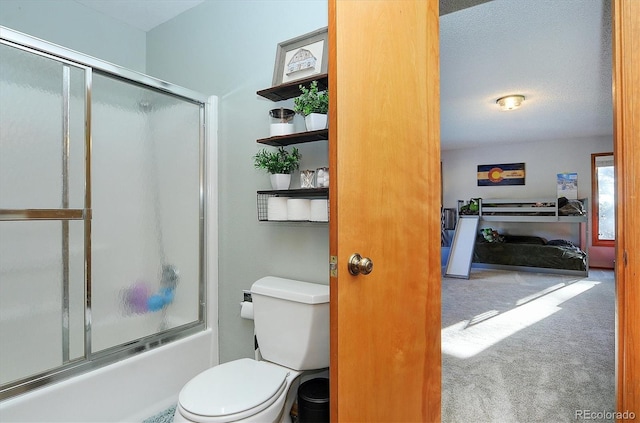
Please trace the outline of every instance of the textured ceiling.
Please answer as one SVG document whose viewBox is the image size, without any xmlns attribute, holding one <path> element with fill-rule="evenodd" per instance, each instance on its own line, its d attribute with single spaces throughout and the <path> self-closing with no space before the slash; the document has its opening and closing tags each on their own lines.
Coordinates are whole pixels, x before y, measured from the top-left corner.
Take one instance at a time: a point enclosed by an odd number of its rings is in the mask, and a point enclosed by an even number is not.
<svg viewBox="0 0 640 423">
<path fill-rule="evenodd" d="M 611 66 L 611 30 L 610 3 L 599 0 L 496 0 L 442 16 L 440 22 L 441 95 L 441 136 L 443 149 L 459 148 L 497 143 L 526 142 L 605 136 L 612 135 Z M 507 94 L 522 94 L 527 98 L 521 108 L 510 112 L 501 112 L 495 103 L 496 99 Z"/>
<path fill-rule="evenodd" d="M 451 149 L 500 143 L 527 142 L 608 136 L 612 136 L 611 66 L 611 0 L 440 0 L 441 128 L 442 149 Z M 74 0 L 79 3 L 140 29 L 145 32 L 206 0 Z M 511 112 L 500 112 L 495 102 L 497 98 L 509 94 L 522 94 L 527 98 L 521 108 Z"/>
</svg>

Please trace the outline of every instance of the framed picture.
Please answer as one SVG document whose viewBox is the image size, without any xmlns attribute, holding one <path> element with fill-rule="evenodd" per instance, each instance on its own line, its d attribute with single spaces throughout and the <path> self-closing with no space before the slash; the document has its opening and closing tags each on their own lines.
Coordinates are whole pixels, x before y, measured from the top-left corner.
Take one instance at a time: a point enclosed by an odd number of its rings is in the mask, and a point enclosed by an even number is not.
<svg viewBox="0 0 640 423">
<path fill-rule="evenodd" d="M 578 199 L 578 174 L 574 172 L 575 173 L 563 173 L 557 174 L 557 198 L 563 197 L 576 200 Z"/>
<path fill-rule="evenodd" d="M 507 164 L 499 164 L 477 165 L 477 186 L 483 186 L 517 185 L 525 185 L 525 163 L 511 163 Z"/>
<path fill-rule="evenodd" d="M 298 37 L 279 43 L 277 48 L 273 79 L 273 86 L 279 85 L 310 77 L 317 74 L 327 73 L 328 46 L 327 42 L 328 38 L 328 29 L 325 27 Z"/>
</svg>

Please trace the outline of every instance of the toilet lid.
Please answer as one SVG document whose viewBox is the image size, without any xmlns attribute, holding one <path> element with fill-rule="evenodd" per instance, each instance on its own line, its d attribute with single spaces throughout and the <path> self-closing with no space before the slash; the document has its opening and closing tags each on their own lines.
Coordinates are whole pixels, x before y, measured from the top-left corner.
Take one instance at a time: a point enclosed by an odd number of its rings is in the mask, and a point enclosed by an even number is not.
<svg viewBox="0 0 640 423">
<path fill-rule="evenodd" d="M 182 408 L 192 414 L 207 417 L 220 417 L 233 414 L 253 415 L 261 411 L 273 403 L 284 388 L 289 371 L 276 365 L 250 359 L 241 359 L 216 366 L 198 375 L 184 386 L 179 395 L 179 403 Z"/>
</svg>

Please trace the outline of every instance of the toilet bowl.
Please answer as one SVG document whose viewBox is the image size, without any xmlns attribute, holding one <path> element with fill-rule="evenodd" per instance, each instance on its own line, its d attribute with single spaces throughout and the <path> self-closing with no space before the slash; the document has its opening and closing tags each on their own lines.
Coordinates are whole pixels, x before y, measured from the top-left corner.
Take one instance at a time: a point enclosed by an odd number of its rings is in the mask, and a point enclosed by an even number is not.
<svg viewBox="0 0 640 423">
<path fill-rule="evenodd" d="M 200 374 L 186 384 L 180 393 L 178 404 L 173 422 L 215 423 L 236 422 L 259 422 L 263 423 L 290 422 L 289 411 L 295 399 L 298 383 L 299 372 L 268 362 L 249 359 L 239 359 L 212 368 Z"/>
<path fill-rule="evenodd" d="M 193 378 L 181 390 L 173 422 L 212 423 L 241 422 L 290 423 L 290 410 L 296 398 L 300 378 L 303 374 L 328 368 L 329 364 L 329 286 L 274 277 L 265 277 L 255 282 L 251 289 L 254 313 L 255 333 L 263 360 L 256 360 L 245 358 L 225 363 L 206 370 Z"/>
</svg>

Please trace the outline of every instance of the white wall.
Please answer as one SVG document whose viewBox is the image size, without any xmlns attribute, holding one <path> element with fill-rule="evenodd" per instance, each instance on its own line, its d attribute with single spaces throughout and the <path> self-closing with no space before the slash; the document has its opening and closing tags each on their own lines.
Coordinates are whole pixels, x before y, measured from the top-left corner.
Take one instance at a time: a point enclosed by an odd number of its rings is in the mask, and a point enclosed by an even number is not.
<svg viewBox="0 0 640 423">
<path fill-rule="evenodd" d="M 145 72 L 145 54 L 146 34 L 142 31 L 131 27 L 126 24 L 103 15 L 72 0 L 0 0 L 0 25 L 65 47 L 139 72 Z"/>
<path fill-rule="evenodd" d="M 207 1 L 149 32 L 147 40 L 147 69 L 149 74 L 204 93 L 215 93 L 220 99 L 219 158 L 219 320 L 221 362 L 241 357 L 253 357 L 253 322 L 241 319 L 239 306 L 243 289 L 248 289 L 255 280 L 268 274 L 328 284 L 328 225 L 308 226 L 257 222 L 256 190 L 270 189 L 268 174 L 254 169 L 252 157 L 260 148 L 255 139 L 269 136 L 269 110 L 280 105 L 257 96 L 256 91 L 271 86 L 277 44 L 327 25 L 327 0 L 309 0 L 305 1 L 217 0 Z M 301 169 L 328 166 L 326 141 L 299 146 L 303 156 Z M 298 128 L 304 123 L 296 116 Z M 293 182 L 299 186 L 299 177 Z"/>
<path fill-rule="evenodd" d="M 517 143 L 465 149 L 442 151 L 443 193 L 443 206 L 447 208 L 457 208 L 457 200 L 467 201 L 471 198 L 504 198 L 527 199 L 539 197 L 553 199 L 557 196 L 556 179 L 558 173 L 571 172 L 578 172 L 578 198 L 591 198 L 591 153 L 613 152 L 613 141 L 611 137 L 600 138 L 560 140 L 531 143 Z M 477 166 L 484 164 L 516 163 L 525 162 L 525 186 L 477 186 Z M 612 267 L 613 249 L 590 248 L 590 265 L 597 267 Z M 535 234 L 548 230 L 549 225 L 524 227 L 521 225 L 512 232 L 520 235 L 524 231 L 533 230 Z M 558 225 L 558 237 L 572 237 L 567 226 Z"/>
</svg>

